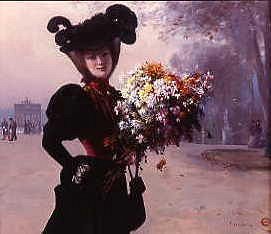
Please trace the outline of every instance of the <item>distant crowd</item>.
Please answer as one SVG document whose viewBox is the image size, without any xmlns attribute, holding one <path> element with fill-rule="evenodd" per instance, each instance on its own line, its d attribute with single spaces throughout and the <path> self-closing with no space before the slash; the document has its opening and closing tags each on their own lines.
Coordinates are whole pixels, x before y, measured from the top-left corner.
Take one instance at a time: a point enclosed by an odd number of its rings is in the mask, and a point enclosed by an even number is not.
<svg viewBox="0 0 271 234">
<path fill-rule="evenodd" d="M 40 121 L 35 121 L 25 120 L 24 125 L 24 129 L 23 133 L 27 135 L 39 133 L 41 133 L 42 129 L 42 127 Z"/>
<path fill-rule="evenodd" d="M 18 132 L 17 124 L 16 120 L 10 117 L 8 120 L 5 118 L 2 119 L 0 127 L 1 128 L 0 131 L 2 134 L 2 140 L 15 141 L 17 140 L 17 132 Z M 25 120 L 23 128 L 23 131 L 21 128 L 19 131 L 20 132 L 27 135 L 41 133 L 42 129 L 42 127 L 40 121 L 35 121 Z"/>
<path fill-rule="evenodd" d="M 16 121 L 12 118 L 9 118 L 9 121 L 8 121 L 4 118 L 1 123 L 2 135 L 2 140 L 16 141 L 17 139 L 17 125 Z"/>
</svg>

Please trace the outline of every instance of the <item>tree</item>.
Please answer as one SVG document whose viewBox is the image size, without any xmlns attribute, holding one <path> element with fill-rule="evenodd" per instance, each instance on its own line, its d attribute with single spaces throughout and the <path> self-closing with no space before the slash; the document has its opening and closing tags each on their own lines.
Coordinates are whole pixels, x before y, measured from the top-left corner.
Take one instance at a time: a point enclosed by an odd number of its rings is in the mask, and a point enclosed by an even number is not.
<svg viewBox="0 0 271 234">
<path fill-rule="evenodd" d="M 268 1 L 233 1 L 229 2 L 219 1 L 193 1 L 191 2 L 166 2 L 163 13 L 158 18 L 162 19 L 160 24 L 161 38 L 171 43 L 179 42 L 178 50 L 174 57 L 174 65 L 183 69 L 185 60 L 193 60 L 187 63 L 200 64 L 201 69 L 210 69 L 216 71 L 216 91 L 215 95 L 216 105 L 220 106 L 218 114 L 220 120 L 219 127 L 222 128 L 222 116 L 226 109 L 229 110 L 230 121 L 237 134 L 234 141 L 235 143 L 246 136 L 238 129 L 240 123 L 244 131 L 251 118 L 263 119 L 266 130 L 267 120 L 268 92 L 266 88 L 269 80 L 267 70 L 267 65 L 268 53 L 266 48 L 268 41 L 266 25 L 268 18 L 267 5 Z M 216 58 L 221 63 L 228 65 L 225 70 L 218 69 L 219 63 L 212 60 L 213 53 L 212 50 L 217 50 Z M 186 51 L 189 43 L 184 43 L 185 40 L 190 41 L 191 48 L 190 53 Z M 246 113 L 247 107 L 249 107 L 248 113 L 242 116 L 238 113 Z M 228 59 L 236 61 L 233 65 Z M 195 68 L 190 65 L 189 69 L 193 70 Z M 206 67 L 202 66 L 205 60 Z M 230 56 L 224 56 L 226 52 Z M 206 40 L 211 41 L 206 44 Z M 208 58 L 212 61 L 207 62 Z"/>
<path fill-rule="evenodd" d="M 271 82 L 270 78 L 271 74 L 271 62 L 270 58 L 271 52 L 271 4 L 269 1 L 268 3 L 268 13 L 269 13 L 268 17 L 269 21 L 267 25 L 267 29 L 268 35 L 267 33 L 266 48 L 266 56 L 267 62 L 266 60 L 267 68 L 267 76 L 269 81 L 268 86 L 269 91 L 268 100 L 269 105 L 268 106 L 268 122 L 267 135 L 266 139 L 267 141 L 265 153 L 267 157 L 268 156 L 271 157 L 271 104 L 270 106 L 271 100 Z"/>
<path fill-rule="evenodd" d="M 224 126 L 223 115 L 228 111 L 229 124 L 233 131 L 228 137 L 232 138 L 230 142 L 245 144 L 248 137 L 247 126 L 251 119 L 263 119 L 265 130 L 268 122 L 268 92 L 266 88 L 269 84 L 269 52 L 267 48 L 270 40 L 268 30 L 266 26 L 268 21 L 268 1 L 183 1 L 145 2 L 129 1 L 122 2 L 137 13 L 139 22 L 138 31 L 147 26 L 151 26 L 160 32 L 159 39 L 175 46 L 170 63 L 171 67 L 179 72 L 200 70 L 204 71 L 209 70 L 213 71 L 216 78 L 214 98 L 206 107 L 207 114 L 204 122 L 207 126 L 211 126 L 213 122 L 217 123 L 214 131 L 217 137 L 221 139 L 221 131 Z M 75 4 L 86 4 L 90 12 L 103 11 L 108 6 L 117 2 L 79 2 Z"/>
</svg>

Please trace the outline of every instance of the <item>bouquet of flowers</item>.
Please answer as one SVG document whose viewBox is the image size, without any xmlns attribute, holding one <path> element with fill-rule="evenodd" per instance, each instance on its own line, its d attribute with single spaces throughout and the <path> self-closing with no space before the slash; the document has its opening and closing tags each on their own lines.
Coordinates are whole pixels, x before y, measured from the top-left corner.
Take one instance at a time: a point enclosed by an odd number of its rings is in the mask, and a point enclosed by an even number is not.
<svg viewBox="0 0 271 234">
<path fill-rule="evenodd" d="M 126 80 L 125 86 L 121 91 L 123 99 L 117 102 L 114 110 L 117 117 L 120 131 L 119 138 L 121 145 L 125 148 L 126 152 L 134 153 L 139 163 L 145 155 L 146 158 L 146 150 L 154 151 L 158 154 L 163 154 L 166 146 L 171 145 L 175 145 L 179 146 L 180 141 L 186 139 L 192 141 L 192 134 L 194 129 L 200 130 L 199 115 L 203 113 L 203 105 L 211 93 L 213 76 L 209 72 L 205 74 L 198 73 L 190 74 L 186 74 L 180 77 L 168 71 L 162 64 L 147 62 L 136 69 Z"/>
</svg>

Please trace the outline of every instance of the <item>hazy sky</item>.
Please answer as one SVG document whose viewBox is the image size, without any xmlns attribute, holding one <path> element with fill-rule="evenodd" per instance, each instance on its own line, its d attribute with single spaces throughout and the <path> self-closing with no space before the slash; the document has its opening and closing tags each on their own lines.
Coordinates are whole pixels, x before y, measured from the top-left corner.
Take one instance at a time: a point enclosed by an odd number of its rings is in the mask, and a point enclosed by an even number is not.
<svg viewBox="0 0 271 234">
<path fill-rule="evenodd" d="M 41 103 L 43 108 L 46 108 L 50 97 L 61 85 L 70 82 L 75 83 L 79 83 L 80 79 L 80 75 L 74 67 L 68 57 L 59 51 L 54 42 L 54 34 L 49 33 L 46 28 L 48 22 L 50 18 L 56 15 L 62 15 L 70 19 L 73 24 L 83 20 L 87 17 L 91 17 L 97 11 L 93 10 L 93 14 L 89 15 L 90 11 L 86 3 L 82 2 L 79 5 L 74 2 L 36 2 L 0 2 L 0 47 L 1 51 L 0 58 L 0 108 L 13 108 L 13 103 L 20 103 L 26 96 L 34 103 Z M 118 86 L 118 78 L 123 74 L 134 68 L 136 64 L 140 64 L 148 60 L 153 60 L 167 63 L 171 53 L 171 48 L 167 45 L 157 39 L 156 32 L 152 29 L 151 25 L 141 28 L 139 21 L 138 39 L 134 45 L 130 45 L 123 44 L 119 64 L 113 75 L 111 82 L 114 85 Z"/>
</svg>

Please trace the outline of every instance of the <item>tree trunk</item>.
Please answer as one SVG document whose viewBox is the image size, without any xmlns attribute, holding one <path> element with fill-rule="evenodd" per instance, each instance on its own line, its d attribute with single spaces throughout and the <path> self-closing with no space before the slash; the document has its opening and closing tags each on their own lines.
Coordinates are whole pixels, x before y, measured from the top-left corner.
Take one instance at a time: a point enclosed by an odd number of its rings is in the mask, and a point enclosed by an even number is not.
<svg viewBox="0 0 271 234">
<path fill-rule="evenodd" d="M 267 126 L 266 147 L 265 152 L 266 156 L 267 156 L 271 157 L 271 103 L 271 79 L 270 81 L 271 73 L 271 61 L 270 57 L 271 53 L 271 4 L 269 0 L 268 4 L 269 16 L 268 14 L 269 21 L 267 24 L 267 38 L 266 43 L 267 41 L 266 50 L 266 55 L 267 71 L 267 75 L 269 83 L 268 86 L 268 103 L 267 107 L 268 113 Z"/>
<path fill-rule="evenodd" d="M 262 62 L 260 50 L 259 43 L 257 39 L 257 32 L 256 28 L 257 24 L 250 7 L 247 7 L 248 19 L 249 32 L 249 36 L 251 43 L 251 49 L 249 48 L 246 49 L 248 59 L 251 65 L 252 73 L 254 102 L 255 100 L 254 106 L 258 108 L 253 110 L 258 114 L 255 116 L 258 120 L 260 115 L 264 115 L 263 116 L 264 126 L 267 126 L 267 118 L 268 112 L 267 114 L 268 98 L 268 92 L 265 87 L 268 87 L 268 80 L 266 80 L 265 71 L 265 64 Z M 265 34 L 266 30 L 265 28 L 261 28 L 262 33 Z M 254 75 L 256 71 L 256 84 Z M 254 30 L 251 29 L 254 28 Z"/>
<path fill-rule="evenodd" d="M 267 81 L 265 80 L 264 71 L 264 64 L 262 64 L 260 52 L 260 49 L 256 38 L 256 34 L 254 31 L 252 38 L 252 43 L 254 50 L 253 49 L 253 54 L 250 54 L 250 60 L 252 60 L 252 64 L 254 65 L 254 69 L 257 75 L 256 79 L 257 77 L 258 84 L 255 88 L 257 89 L 257 93 L 259 94 L 259 99 L 255 99 L 255 100 L 260 107 L 261 107 L 263 116 L 264 117 L 263 119 L 266 124 L 267 120 L 267 113 L 266 109 L 268 105 L 268 101 L 267 103 L 268 97 L 268 91 L 265 90 L 265 87 L 267 87 Z"/>
</svg>

